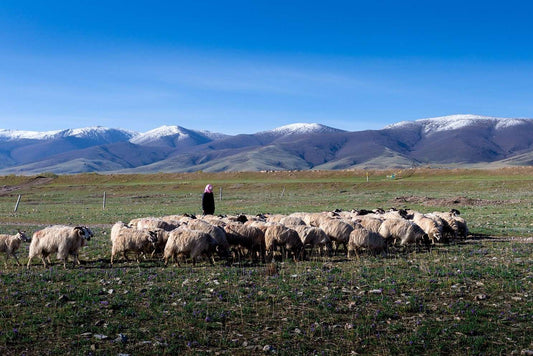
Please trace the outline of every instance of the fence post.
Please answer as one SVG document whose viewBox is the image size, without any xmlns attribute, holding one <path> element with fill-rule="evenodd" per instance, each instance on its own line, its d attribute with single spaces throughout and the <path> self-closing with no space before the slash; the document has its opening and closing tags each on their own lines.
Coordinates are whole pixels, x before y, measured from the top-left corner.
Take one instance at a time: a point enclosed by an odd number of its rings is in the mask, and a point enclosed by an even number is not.
<svg viewBox="0 0 533 356">
<path fill-rule="evenodd" d="M 105 210 L 106 204 L 106 193 L 104 190 L 103 197 L 103 201 L 102 210 Z"/>
<path fill-rule="evenodd" d="M 283 198 L 285 191 L 285 185 L 283 188 L 282 194 L 281 192 L 280 198 Z"/>
<path fill-rule="evenodd" d="M 19 204 L 21 199 L 21 195 L 19 193 L 18 198 L 14 209 L 14 213 L 17 212 Z"/>
<path fill-rule="evenodd" d="M 219 190 L 219 199 L 221 202 L 222 198 L 222 187 L 220 187 Z"/>
</svg>

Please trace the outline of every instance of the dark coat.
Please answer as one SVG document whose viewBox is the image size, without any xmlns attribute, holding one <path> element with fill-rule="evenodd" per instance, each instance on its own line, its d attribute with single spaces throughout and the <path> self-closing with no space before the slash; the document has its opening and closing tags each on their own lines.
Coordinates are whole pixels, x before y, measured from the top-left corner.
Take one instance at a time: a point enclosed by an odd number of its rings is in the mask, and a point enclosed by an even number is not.
<svg viewBox="0 0 533 356">
<path fill-rule="evenodd" d="M 203 214 L 206 215 L 213 215 L 215 210 L 215 206 L 214 195 L 213 193 L 204 192 L 202 196 L 202 206 Z"/>
</svg>

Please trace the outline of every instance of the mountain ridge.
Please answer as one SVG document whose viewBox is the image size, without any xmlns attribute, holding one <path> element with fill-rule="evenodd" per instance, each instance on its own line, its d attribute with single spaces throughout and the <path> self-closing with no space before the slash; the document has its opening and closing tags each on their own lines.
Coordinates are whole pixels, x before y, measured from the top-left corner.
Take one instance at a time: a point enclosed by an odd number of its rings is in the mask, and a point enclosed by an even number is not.
<svg viewBox="0 0 533 356">
<path fill-rule="evenodd" d="M 251 134 L 232 135 L 187 129 L 177 125 L 166 125 L 141 133 L 128 130 L 107 128 L 99 126 L 42 132 L 0 129 L 0 174 L 34 174 L 42 172 L 69 173 L 92 172 L 134 172 L 138 173 L 165 172 L 260 170 L 384 168 L 400 168 L 415 165 L 449 166 L 480 165 L 533 165 L 533 119 L 505 118 L 471 115 L 451 115 L 440 117 L 398 122 L 377 130 L 347 131 L 315 123 L 297 123 Z"/>
</svg>

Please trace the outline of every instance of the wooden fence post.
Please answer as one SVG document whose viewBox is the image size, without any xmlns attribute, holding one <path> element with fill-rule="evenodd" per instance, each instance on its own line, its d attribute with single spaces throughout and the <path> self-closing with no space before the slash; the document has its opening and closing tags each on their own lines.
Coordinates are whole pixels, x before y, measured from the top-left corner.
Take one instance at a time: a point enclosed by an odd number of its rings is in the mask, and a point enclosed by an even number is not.
<svg viewBox="0 0 533 356">
<path fill-rule="evenodd" d="M 102 210 L 105 210 L 106 204 L 106 193 L 104 190 L 103 197 L 103 201 Z"/>
<path fill-rule="evenodd" d="M 21 195 L 19 193 L 18 198 L 14 209 L 14 213 L 17 212 L 19 204 L 21 199 Z"/>
</svg>

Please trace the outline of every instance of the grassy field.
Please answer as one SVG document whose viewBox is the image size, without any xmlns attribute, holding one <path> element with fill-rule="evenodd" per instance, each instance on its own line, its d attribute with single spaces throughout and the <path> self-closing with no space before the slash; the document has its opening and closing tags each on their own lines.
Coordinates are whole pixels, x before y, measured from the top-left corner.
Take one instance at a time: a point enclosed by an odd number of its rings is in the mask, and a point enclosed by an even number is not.
<svg viewBox="0 0 533 356">
<path fill-rule="evenodd" d="M 11 258 L 0 273 L 0 354 L 200 354 L 205 353 L 306 355 L 341 354 L 508 354 L 533 349 L 533 243 L 533 167 L 495 170 L 442 170 L 418 169 L 414 172 L 356 171 L 161 174 L 147 175 L 83 175 L 30 177 L 12 176 L 0 177 L 0 233 L 13 233 L 18 228 L 31 232 L 48 224 L 87 224 L 97 234 L 81 252 L 82 266 L 65 270 L 57 263 L 47 270 L 36 262 L 29 271 L 15 265 Z M 226 266 L 222 263 L 163 267 L 162 261 L 123 262 L 109 268 L 110 247 L 109 232 L 112 223 L 138 217 L 200 212 L 200 196 L 206 183 L 215 185 L 217 213 L 284 213 L 340 209 L 405 207 L 427 212 L 456 208 L 467 221 L 474 238 L 447 245 L 437 245 L 429 252 L 392 252 L 386 257 L 363 255 L 356 260 L 343 257 L 315 258 L 301 263 L 285 262 L 272 266 L 244 264 Z M 27 244 L 19 252 L 21 263 L 27 262 Z M 14 207 L 20 193 L 21 199 L 16 213 Z M 397 180 L 386 178 L 395 172 Z M 103 209 L 104 191 L 107 205 Z"/>
</svg>

